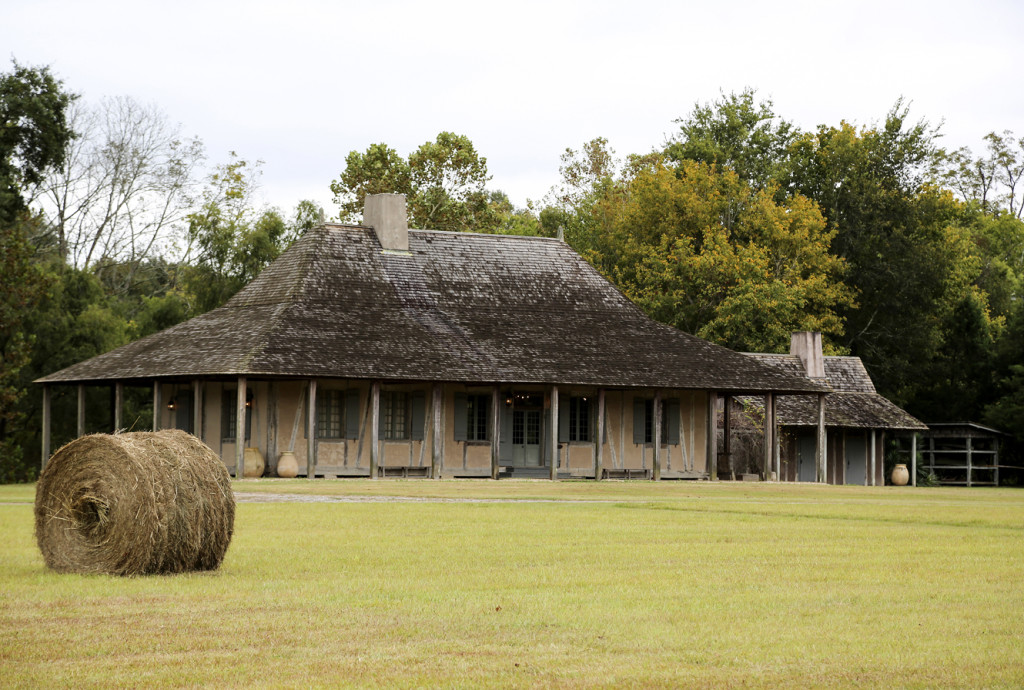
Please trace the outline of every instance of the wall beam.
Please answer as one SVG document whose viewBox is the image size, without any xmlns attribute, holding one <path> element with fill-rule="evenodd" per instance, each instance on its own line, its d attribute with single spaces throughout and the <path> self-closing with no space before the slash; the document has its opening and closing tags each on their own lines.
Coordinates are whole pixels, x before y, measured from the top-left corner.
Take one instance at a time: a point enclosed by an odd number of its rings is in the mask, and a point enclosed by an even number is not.
<svg viewBox="0 0 1024 690">
<path fill-rule="evenodd" d="M 821 392 L 818 396 L 818 413 L 816 443 L 816 449 L 817 479 L 818 483 L 827 483 L 827 460 L 826 456 L 827 446 L 825 419 L 825 394 Z"/>
<path fill-rule="evenodd" d="M 500 470 L 500 437 L 501 433 L 500 422 L 500 392 L 498 386 L 492 387 L 491 412 L 491 478 L 495 480 L 498 479 Z"/>
<path fill-rule="evenodd" d="M 379 459 L 379 432 L 380 410 L 380 397 L 381 385 L 379 381 L 373 381 L 371 388 L 370 453 L 370 479 L 376 479 L 378 474 Z"/>
<path fill-rule="evenodd" d="M 51 441 L 51 387 L 47 384 L 43 384 L 42 418 L 41 449 L 41 470 L 45 468 L 50 455 Z"/>
<path fill-rule="evenodd" d="M 246 422 L 246 405 L 247 381 L 245 376 L 239 376 L 237 381 L 236 394 L 236 419 L 235 442 L 235 457 L 236 463 L 235 478 L 238 479 L 244 478 L 245 468 L 244 456 L 245 446 Z"/>
<path fill-rule="evenodd" d="M 557 385 L 553 385 L 551 389 L 550 398 L 550 418 L 549 422 L 550 430 L 551 449 L 550 466 L 550 480 L 557 480 L 559 452 L 559 428 L 558 424 L 559 416 L 559 393 Z"/>
<path fill-rule="evenodd" d="M 605 429 L 605 415 L 606 395 L 605 391 L 602 387 L 598 392 L 597 425 L 595 443 L 595 452 L 594 479 L 598 480 L 602 479 L 604 461 L 603 456 L 603 452 Z"/>
<path fill-rule="evenodd" d="M 706 440 L 707 472 L 710 480 L 718 480 L 717 464 L 718 462 L 717 455 L 717 413 L 718 393 L 715 391 L 708 391 L 707 398 L 707 418 L 706 427 L 707 427 Z"/>
</svg>

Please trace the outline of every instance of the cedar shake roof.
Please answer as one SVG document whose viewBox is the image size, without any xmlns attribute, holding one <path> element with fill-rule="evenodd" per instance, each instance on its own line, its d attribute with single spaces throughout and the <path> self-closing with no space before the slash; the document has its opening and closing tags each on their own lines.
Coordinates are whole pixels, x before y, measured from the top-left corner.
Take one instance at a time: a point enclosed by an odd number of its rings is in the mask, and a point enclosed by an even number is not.
<svg viewBox="0 0 1024 690">
<path fill-rule="evenodd" d="M 826 389 L 802 375 L 784 371 L 651 320 L 565 243 L 544 238 L 410 230 L 408 252 L 383 251 L 372 228 L 328 225 L 310 231 L 223 306 L 165 330 L 39 379 L 43 383 L 239 376 L 264 377 L 310 377 L 478 383 L 532 383 L 618 387 L 659 387 L 742 391 L 813 392 Z"/>
<path fill-rule="evenodd" d="M 830 427 L 912 430 L 924 430 L 928 427 L 878 393 L 859 357 L 828 356 L 824 358 L 825 379 L 834 392 L 827 395 L 825 401 L 825 423 Z M 794 395 L 779 397 L 776 402 L 779 424 L 787 426 L 817 426 L 817 396 Z M 754 353 L 747 355 L 781 371 L 792 373 L 804 372 L 804 365 L 796 355 Z M 744 398 L 744 404 L 763 408 L 763 400 L 755 398 Z"/>
</svg>

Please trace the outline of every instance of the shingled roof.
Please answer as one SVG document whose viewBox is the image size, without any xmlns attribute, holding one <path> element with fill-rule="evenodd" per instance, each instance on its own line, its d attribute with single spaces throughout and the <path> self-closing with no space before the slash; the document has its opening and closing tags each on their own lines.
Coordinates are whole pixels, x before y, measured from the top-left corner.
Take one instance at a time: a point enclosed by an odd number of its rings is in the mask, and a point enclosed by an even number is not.
<svg viewBox="0 0 1024 690">
<path fill-rule="evenodd" d="M 859 357 L 830 356 L 824 358 L 825 379 L 833 392 L 826 396 L 825 417 L 826 426 L 833 427 L 908 430 L 924 430 L 928 427 L 878 393 L 867 371 Z M 795 395 L 777 398 L 776 407 L 779 424 L 787 426 L 817 426 L 817 396 Z M 781 372 L 801 374 L 805 366 L 797 355 L 750 353 L 750 357 L 764 363 Z M 757 398 L 743 398 L 744 404 L 763 408 L 763 401 Z"/>
<path fill-rule="evenodd" d="M 310 231 L 224 306 L 170 328 L 39 379 L 43 383 L 120 381 L 208 377 L 330 377 L 356 379 L 683 388 L 746 392 L 815 392 L 825 388 L 809 380 L 651 320 L 566 244 L 554 239 L 409 230 L 409 252 L 384 251 L 372 229 L 359 226 L 327 225 Z"/>
</svg>

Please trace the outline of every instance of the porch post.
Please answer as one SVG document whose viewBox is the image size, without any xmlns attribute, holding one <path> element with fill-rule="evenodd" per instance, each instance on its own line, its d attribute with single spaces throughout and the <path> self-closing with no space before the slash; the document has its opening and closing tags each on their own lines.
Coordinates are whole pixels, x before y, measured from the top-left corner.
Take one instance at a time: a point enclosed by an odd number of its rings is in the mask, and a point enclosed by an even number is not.
<svg viewBox="0 0 1024 690">
<path fill-rule="evenodd" d="M 42 418 L 41 449 L 41 470 L 45 468 L 50 455 L 51 437 L 51 390 L 49 384 L 43 384 Z"/>
<path fill-rule="evenodd" d="M 550 400 L 551 404 L 550 411 L 550 431 L 551 447 L 550 480 L 557 480 L 559 449 L 559 443 L 558 439 L 559 431 L 558 422 L 559 416 L 558 412 L 559 398 L 559 394 L 557 385 L 553 385 L 551 389 Z"/>
<path fill-rule="evenodd" d="M 717 467 L 717 409 L 718 395 L 716 391 L 708 391 L 707 416 L 706 450 L 707 460 L 707 468 L 709 480 L 718 480 Z"/>
<path fill-rule="evenodd" d="M 781 435 L 780 424 L 778 418 L 778 396 L 773 396 L 772 414 L 773 418 L 773 454 L 774 458 L 773 465 L 776 471 L 778 481 L 784 481 L 781 465 Z"/>
<path fill-rule="evenodd" d="M 657 481 L 661 479 L 661 413 L 661 391 L 656 389 L 653 404 L 653 431 L 652 435 L 653 451 L 653 455 L 652 480 Z"/>
<path fill-rule="evenodd" d="M 77 414 L 76 437 L 79 438 L 85 435 L 85 388 L 84 384 L 80 383 L 77 386 Z"/>
<path fill-rule="evenodd" d="M 916 487 L 917 463 L 916 455 L 917 453 L 917 432 L 913 431 L 911 437 L 911 486 Z M 998 481 L 995 482 L 998 486 Z"/>
<path fill-rule="evenodd" d="M 160 430 L 160 420 L 162 404 L 162 393 L 160 383 L 158 380 L 154 380 L 153 385 L 153 412 L 152 429 L 154 432 Z"/>
<path fill-rule="evenodd" d="M 596 437 L 595 442 L 595 480 L 602 480 L 603 468 L 603 446 L 605 418 L 605 391 L 602 387 L 598 392 L 598 400 Z"/>
<path fill-rule="evenodd" d="M 764 479 L 767 481 L 771 479 L 774 451 L 774 440 L 773 442 L 775 424 L 774 420 L 775 402 L 773 393 L 767 393 L 764 397 L 764 409 L 765 413 L 764 420 L 763 438 L 764 446 Z"/>
<path fill-rule="evenodd" d="M 317 461 L 318 447 L 316 438 L 317 432 L 317 426 L 316 422 L 317 416 L 316 406 L 317 388 L 317 379 L 310 379 L 307 388 L 307 407 L 308 411 L 307 420 L 307 479 L 314 480 Z M 296 415 L 300 412 L 297 410 Z"/>
<path fill-rule="evenodd" d="M 729 468 L 730 480 L 735 480 L 735 466 L 731 448 L 731 414 L 732 396 L 726 394 L 723 398 L 723 450 L 727 458 Z"/>
<path fill-rule="evenodd" d="M 235 452 L 236 465 L 235 478 L 238 479 L 244 478 L 245 469 L 244 464 L 244 459 L 246 424 L 246 406 L 247 382 L 245 376 L 240 376 L 237 381 L 236 396 L 236 419 Z"/>
<path fill-rule="evenodd" d="M 491 421 L 491 478 L 496 480 L 499 476 L 500 458 L 500 412 L 499 389 L 497 385 L 492 388 Z"/>
<path fill-rule="evenodd" d="M 442 388 L 440 383 L 434 383 L 432 389 L 432 405 L 431 409 L 432 417 L 432 436 L 431 459 L 431 477 L 435 479 L 440 478 L 443 461 L 442 458 L 442 423 L 441 425 L 443 399 L 442 394 Z"/>
<path fill-rule="evenodd" d="M 374 381 L 371 386 L 371 390 L 370 451 L 370 479 L 377 479 L 379 460 L 379 431 L 380 409 L 380 381 Z"/>
<path fill-rule="evenodd" d="M 122 381 L 115 382 L 114 391 L 113 429 L 115 433 L 119 431 L 123 428 L 123 410 L 124 386 Z"/>
<path fill-rule="evenodd" d="M 203 419 L 203 390 L 201 381 L 198 378 L 193 381 L 193 433 L 198 439 L 202 440 L 203 436 L 203 431 L 202 427 Z"/>
<path fill-rule="evenodd" d="M 825 394 L 821 392 L 818 396 L 818 416 L 816 446 L 817 474 L 817 481 L 820 483 L 827 483 L 827 472 L 826 445 L 827 443 L 825 421 Z"/>
<path fill-rule="evenodd" d="M 876 430 L 872 429 L 870 433 L 870 442 L 871 446 L 870 451 L 870 479 L 865 479 L 865 485 L 870 486 L 876 486 Z"/>
</svg>

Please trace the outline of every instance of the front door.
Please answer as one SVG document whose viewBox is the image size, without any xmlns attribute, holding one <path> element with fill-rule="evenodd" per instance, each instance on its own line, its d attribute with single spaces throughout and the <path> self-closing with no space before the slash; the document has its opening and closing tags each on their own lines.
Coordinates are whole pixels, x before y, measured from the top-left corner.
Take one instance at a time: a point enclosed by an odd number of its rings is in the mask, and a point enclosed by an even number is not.
<svg viewBox="0 0 1024 690">
<path fill-rule="evenodd" d="M 502 464 L 523 468 L 538 468 L 544 466 L 542 447 L 544 429 L 543 394 L 515 392 L 505 396 L 506 404 L 502 420 L 501 451 Z"/>
<path fill-rule="evenodd" d="M 805 436 L 799 437 L 797 446 L 798 456 L 798 480 L 802 482 L 815 482 L 817 478 L 816 455 L 816 436 Z"/>
<path fill-rule="evenodd" d="M 541 457 L 541 430 L 542 414 L 541 410 L 513 410 L 512 440 L 513 448 L 513 467 L 538 467 L 542 466 Z"/>
</svg>

